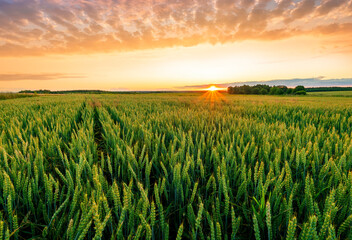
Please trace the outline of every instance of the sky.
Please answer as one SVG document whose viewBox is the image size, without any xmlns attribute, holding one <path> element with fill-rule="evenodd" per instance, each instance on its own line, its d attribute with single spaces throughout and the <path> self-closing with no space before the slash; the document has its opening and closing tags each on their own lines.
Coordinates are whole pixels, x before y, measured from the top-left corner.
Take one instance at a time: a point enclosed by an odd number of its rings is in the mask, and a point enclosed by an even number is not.
<svg viewBox="0 0 352 240">
<path fill-rule="evenodd" d="M 277 79 L 352 79 L 352 0 L 144 0 L 0 0 L 0 91 L 11 91 L 43 89 L 56 90 L 83 89 L 96 89 L 117 91 L 132 90 L 177 90 L 212 84 L 220 84 L 236 82 L 267 81 Z"/>
</svg>

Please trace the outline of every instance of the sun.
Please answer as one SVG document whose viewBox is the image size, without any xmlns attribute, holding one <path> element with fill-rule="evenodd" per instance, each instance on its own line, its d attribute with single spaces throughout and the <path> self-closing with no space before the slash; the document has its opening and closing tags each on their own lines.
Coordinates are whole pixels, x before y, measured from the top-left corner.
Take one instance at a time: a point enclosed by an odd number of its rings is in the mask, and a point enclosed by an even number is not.
<svg viewBox="0 0 352 240">
<path fill-rule="evenodd" d="M 212 91 L 212 92 L 220 90 L 221 89 L 217 87 L 213 85 L 211 86 L 206 90 L 211 91 Z"/>
</svg>

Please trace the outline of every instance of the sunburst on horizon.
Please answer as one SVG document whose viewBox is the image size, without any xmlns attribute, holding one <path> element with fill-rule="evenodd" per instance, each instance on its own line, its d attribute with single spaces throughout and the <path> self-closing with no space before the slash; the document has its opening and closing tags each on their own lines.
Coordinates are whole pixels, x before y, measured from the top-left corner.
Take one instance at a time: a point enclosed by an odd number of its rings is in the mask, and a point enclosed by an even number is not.
<svg viewBox="0 0 352 240">
<path fill-rule="evenodd" d="M 221 88 L 216 86 L 217 85 L 210 85 L 208 88 L 202 89 L 206 91 L 205 92 L 200 98 L 201 99 L 203 99 L 203 101 L 208 102 L 212 105 L 209 106 L 214 107 L 215 102 L 222 102 L 226 101 L 226 99 L 221 93 L 221 91 L 227 90 L 225 88 Z"/>
<path fill-rule="evenodd" d="M 213 92 L 218 91 L 223 91 L 226 89 L 224 88 L 220 88 L 215 85 L 212 85 L 207 88 L 203 90 Z"/>
</svg>

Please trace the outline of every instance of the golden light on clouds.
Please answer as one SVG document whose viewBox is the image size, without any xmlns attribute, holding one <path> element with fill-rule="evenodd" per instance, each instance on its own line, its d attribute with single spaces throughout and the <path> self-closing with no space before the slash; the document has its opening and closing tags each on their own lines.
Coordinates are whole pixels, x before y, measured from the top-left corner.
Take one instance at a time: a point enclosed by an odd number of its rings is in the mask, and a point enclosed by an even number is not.
<svg viewBox="0 0 352 240">
<path fill-rule="evenodd" d="M 245 81 L 298 78 L 308 78 L 322 76 L 329 78 L 350 78 L 352 74 L 350 65 L 352 58 L 352 0 L 179 0 L 99 0 L 95 1 L 77 0 L 0 0 L 0 91 L 28 88 L 71 89 L 89 88 L 87 89 L 126 90 L 178 89 L 183 86 L 229 83 L 236 81 Z"/>
</svg>

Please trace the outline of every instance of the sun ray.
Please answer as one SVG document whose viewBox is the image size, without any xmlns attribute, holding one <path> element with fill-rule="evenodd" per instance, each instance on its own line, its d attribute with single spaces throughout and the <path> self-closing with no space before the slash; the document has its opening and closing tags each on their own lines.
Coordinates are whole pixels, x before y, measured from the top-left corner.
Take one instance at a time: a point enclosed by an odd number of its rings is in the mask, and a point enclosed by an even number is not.
<svg viewBox="0 0 352 240">
<path fill-rule="evenodd" d="M 210 103 L 210 107 L 214 107 L 216 103 L 224 102 L 228 102 L 227 101 L 225 97 L 220 91 L 224 91 L 224 88 L 220 88 L 214 85 L 212 85 L 205 89 L 202 89 L 206 91 L 199 99 L 206 103 Z"/>
</svg>

